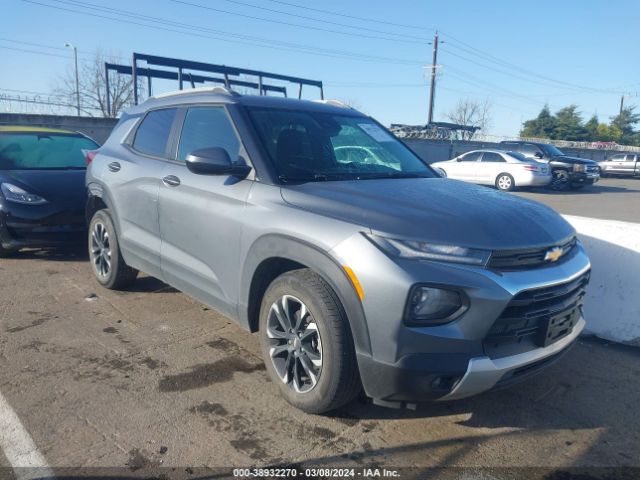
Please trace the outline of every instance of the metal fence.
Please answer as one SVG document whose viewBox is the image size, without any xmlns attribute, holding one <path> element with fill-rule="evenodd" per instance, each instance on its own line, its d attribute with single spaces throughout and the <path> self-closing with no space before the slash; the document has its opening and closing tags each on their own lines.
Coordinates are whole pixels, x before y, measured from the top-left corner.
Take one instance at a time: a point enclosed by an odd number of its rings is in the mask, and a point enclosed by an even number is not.
<svg viewBox="0 0 640 480">
<path fill-rule="evenodd" d="M 634 146 L 620 145 L 614 142 L 590 142 L 557 140 L 553 140 L 542 138 L 493 135 L 476 133 L 470 136 L 462 136 L 447 129 L 428 127 L 413 128 L 401 127 L 392 127 L 391 130 L 398 138 L 406 139 L 427 140 L 433 140 L 470 141 L 480 143 L 498 143 L 502 141 L 527 141 L 552 144 L 560 148 L 569 148 L 595 150 L 618 151 L 640 152 L 640 147 Z"/>
</svg>

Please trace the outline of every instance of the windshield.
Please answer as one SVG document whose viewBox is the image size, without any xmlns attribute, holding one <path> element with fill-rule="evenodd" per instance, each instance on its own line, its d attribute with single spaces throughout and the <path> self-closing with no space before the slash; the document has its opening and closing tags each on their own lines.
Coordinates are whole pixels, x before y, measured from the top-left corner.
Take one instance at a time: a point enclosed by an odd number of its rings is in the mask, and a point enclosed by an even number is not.
<svg viewBox="0 0 640 480">
<path fill-rule="evenodd" d="M 47 169 L 86 169 L 86 161 L 83 150 L 94 150 L 99 146 L 91 140 L 81 135 L 40 132 L 26 133 L 13 132 L 9 133 L 0 133 L 0 170 L 24 170 Z"/>
<path fill-rule="evenodd" d="M 540 147 L 544 150 L 547 155 L 552 156 L 563 156 L 564 154 L 563 152 L 553 145 L 549 144 L 540 145 Z"/>
<path fill-rule="evenodd" d="M 260 139 L 276 168 L 280 180 L 285 182 L 339 180 L 359 180 L 385 178 L 439 178 L 434 172 L 396 138 L 369 118 L 315 112 L 265 108 L 249 108 L 249 114 L 258 132 Z"/>
</svg>

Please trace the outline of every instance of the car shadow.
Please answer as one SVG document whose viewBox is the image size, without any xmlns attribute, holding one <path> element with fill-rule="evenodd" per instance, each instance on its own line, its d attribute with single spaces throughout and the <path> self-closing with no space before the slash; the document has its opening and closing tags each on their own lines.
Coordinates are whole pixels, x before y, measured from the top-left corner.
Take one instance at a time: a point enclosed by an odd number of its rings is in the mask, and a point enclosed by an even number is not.
<svg viewBox="0 0 640 480">
<path fill-rule="evenodd" d="M 151 276 L 146 275 L 138 277 L 134 283 L 122 292 L 139 293 L 173 293 L 171 292 L 179 293 L 179 291 L 160 280 Z"/>
<path fill-rule="evenodd" d="M 15 259 L 56 261 L 71 262 L 87 262 L 89 259 L 87 248 L 85 244 L 79 243 L 61 247 L 34 248 L 22 249 L 5 258 L 11 259 Z"/>
</svg>

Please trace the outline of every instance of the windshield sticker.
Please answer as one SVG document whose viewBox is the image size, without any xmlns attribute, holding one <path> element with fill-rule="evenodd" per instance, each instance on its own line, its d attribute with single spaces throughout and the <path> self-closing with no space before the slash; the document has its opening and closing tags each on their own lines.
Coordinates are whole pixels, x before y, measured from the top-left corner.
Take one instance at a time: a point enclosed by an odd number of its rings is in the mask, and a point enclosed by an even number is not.
<svg viewBox="0 0 640 480">
<path fill-rule="evenodd" d="M 368 123 L 358 124 L 358 128 L 359 127 L 366 133 L 375 140 L 379 142 L 390 142 L 394 141 L 393 137 L 386 132 L 377 125 Z"/>
</svg>

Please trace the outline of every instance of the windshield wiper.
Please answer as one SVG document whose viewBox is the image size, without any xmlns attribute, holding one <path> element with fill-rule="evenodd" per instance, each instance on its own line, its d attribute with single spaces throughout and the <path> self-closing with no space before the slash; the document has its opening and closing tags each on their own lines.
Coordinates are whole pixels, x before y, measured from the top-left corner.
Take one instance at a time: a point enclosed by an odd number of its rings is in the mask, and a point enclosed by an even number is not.
<svg viewBox="0 0 640 480">
<path fill-rule="evenodd" d="M 279 180 L 286 183 L 295 182 L 312 182 L 327 181 L 328 178 L 326 174 L 312 174 L 314 175 L 302 176 L 297 176 L 279 175 Z"/>
</svg>

